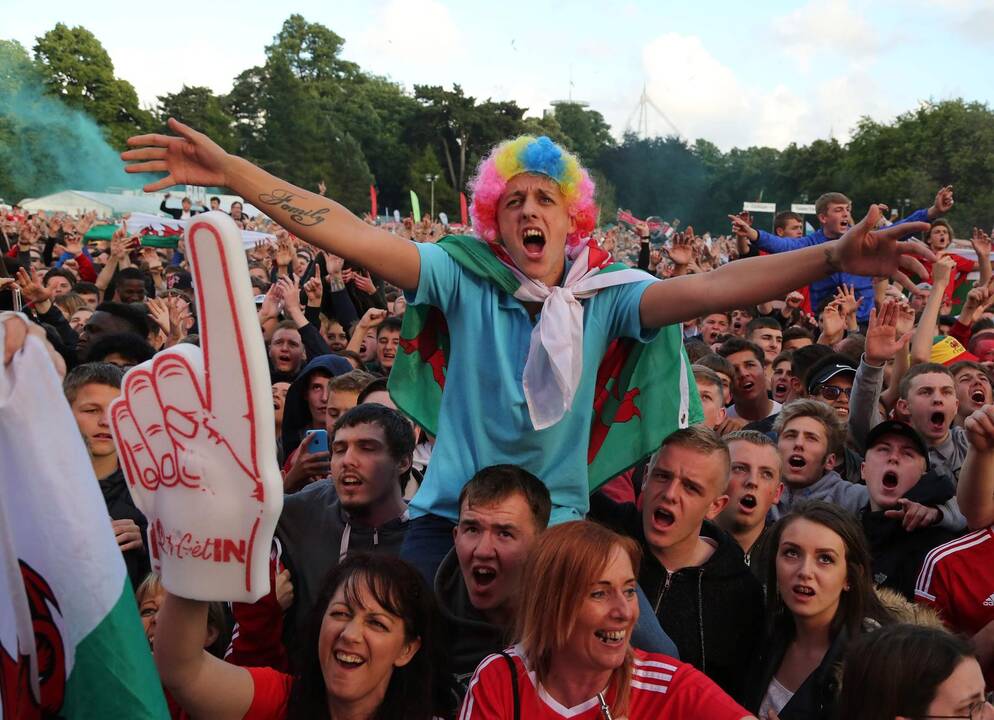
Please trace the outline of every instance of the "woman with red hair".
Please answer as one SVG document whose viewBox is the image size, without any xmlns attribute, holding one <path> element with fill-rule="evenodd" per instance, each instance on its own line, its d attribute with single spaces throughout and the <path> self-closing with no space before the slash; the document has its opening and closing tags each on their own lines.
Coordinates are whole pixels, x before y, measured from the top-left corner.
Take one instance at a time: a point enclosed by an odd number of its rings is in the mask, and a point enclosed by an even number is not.
<svg viewBox="0 0 994 720">
<path fill-rule="evenodd" d="M 629 640 L 639 613 L 635 587 L 641 555 L 637 543 L 590 521 L 576 521 L 553 527 L 541 535 L 525 567 L 521 587 L 533 589 L 523 597 L 516 624 L 517 643 L 505 652 L 487 657 L 475 671 L 459 720 L 538 720 L 568 718 L 572 720 L 702 718 L 713 720 L 737 720 L 752 717 L 695 667 L 666 656 L 632 649 Z"/>
</svg>

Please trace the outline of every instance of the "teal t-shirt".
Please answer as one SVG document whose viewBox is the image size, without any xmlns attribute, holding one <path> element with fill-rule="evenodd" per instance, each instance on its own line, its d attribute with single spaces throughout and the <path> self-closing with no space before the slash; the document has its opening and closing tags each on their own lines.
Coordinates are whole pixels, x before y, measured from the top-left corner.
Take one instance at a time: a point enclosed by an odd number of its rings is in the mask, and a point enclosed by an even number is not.
<svg viewBox="0 0 994 720">
<path fill-rule="evenodd" d="M 470 273 L 436 245 L 423 243 L 417 245 L 421 261 L 418 290 L 407 294 L 408 303 L 438 306 L 445 316 L 451 341 L 435 446 L 422 484 L 410 505 L 411 518 L 431 513 L 456 522 L 458 518 L 458 496 L 464 484 L 481 468 L 505 462 L 521 466 L 539 477 L 551 491 L 553 524 L 583 518 L 589 507 L 587 455 L 597 369 L 610 342 L 620 336 L 651 342 L 658 331 L 641 327 L 639 309 L 642 292 L 656 280 L 646 273 L 644 281 L 608 287 L 582 302 L 584 309 L 583 373 L 572 407 L 558 423 L 541 431 L 533 429 L 521 383 L 534 323 L 522 303 L 493 284 Z"/>
</svg>

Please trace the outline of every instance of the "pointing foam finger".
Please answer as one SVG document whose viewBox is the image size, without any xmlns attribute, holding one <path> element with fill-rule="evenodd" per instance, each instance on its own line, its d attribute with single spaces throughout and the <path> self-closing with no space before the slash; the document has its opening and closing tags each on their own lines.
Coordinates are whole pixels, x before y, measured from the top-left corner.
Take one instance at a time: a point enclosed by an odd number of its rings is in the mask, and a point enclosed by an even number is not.
<svg viewBox="0 0 994 720">
<path fill-rule="evenodd" d="M 265 347 L 258 320 L 240 231 L 230 217 L 219 211 L 196 216 L 187 229 L 187 246 L 196 297 L 203 352 L 205 406 L 213 417 L 218 431 L 228 439 L 235 454 L 246 467 L 258 468 L 258 449 L 275 444 L 273 412 Z"/>
</svg>

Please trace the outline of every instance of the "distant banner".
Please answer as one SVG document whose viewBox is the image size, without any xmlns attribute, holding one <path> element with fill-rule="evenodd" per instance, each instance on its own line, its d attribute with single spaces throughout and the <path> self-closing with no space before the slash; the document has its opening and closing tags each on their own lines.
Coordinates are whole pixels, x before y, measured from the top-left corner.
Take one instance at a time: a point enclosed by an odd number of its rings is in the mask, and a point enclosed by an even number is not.
<svg viewBox="0 0 994 720">
<path fill-rule="evenodd" d="M 377 198 L 377 194 L 374 186 L 371 184 L 369 189 L 370 193 L 371 215 L 374 220 L 375 220 L 378 214 Z"/>
<path fill-rule="evenodd" d="M 673 227 L 668 223 L 660 221 L 644 221 L 638 218 L 628 211 L 620 209 L 617 212 L 617 220 L 631 227 L 633 227 L 642 222 L 646 222 L 650 230 L 657 230 L 667 239 L 671 237 L 675 231 Z"/>
<path fill-rule="evenodd" d="M 420 207 L 419 199 L 414 190 L 411 190 L 410 192 L 412 211 L 412 217 L 415 222 L 419 222 L 422 217 Z"/>
<path fill-rule="evenodd" d="M 776 213 L 776 203 L 750 202 L 743 202 L 743 211 L 756 212 L 761 212 Z"/>
<path fill-rule="evenodd" d="M 132 213 L 127 220 L 126 229 L 129 234 L 141 235 L 143 246 L 172 248 L 176 247 L 185 232 L 188 220 L 180 220 L 142 213 Z M 277 241 L 275 235 L 261 232 L 242 230 L 241 234 L 243 247 L 250 250 L 258 242 L 268 243 Z"/>
<path fill-rule="evenodd" d="M 791 205 L 791 212 L 803 215 L 816 215 L 816 208 L 814 204 L 799 204 L 795 203 Z"/>
<path fill-rule="evenodd" d="M 460 192 L 460 201 L 461 223 L 463 226 L 468 227 L 469 225 L 468 212 L 467 201 L 466 197 L 464 193 Z"/>
</svg>

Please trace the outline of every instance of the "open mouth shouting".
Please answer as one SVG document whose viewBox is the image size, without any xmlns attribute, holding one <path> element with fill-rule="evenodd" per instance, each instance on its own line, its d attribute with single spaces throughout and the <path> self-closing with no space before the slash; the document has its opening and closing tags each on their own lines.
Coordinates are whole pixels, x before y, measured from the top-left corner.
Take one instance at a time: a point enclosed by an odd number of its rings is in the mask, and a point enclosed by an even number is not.
<svg viewBox="0 0 994 720">
<path fill-rule="evenodd" d="M 475 586 L 479 589 L 485 589 L 492 585 L 497 578 L 497 569 L 489 565 L 474 565 L 471 569 L 471 575 Z"/>
<path fill-rule="evenodd" d="M 789 385 L 788 380 L 776 380 L 773 386 L 773 399 L 779 402 L 783 401 L 786 397 L 789 390 Z"/>
<path fill-rule="evenodd" d="M 882 478 L 882 484 L 885 489 L 890 490 L 897 488 L 899 481 L 897 473 L 891 470 L 885 472 Z"/>
<path fill-rule="evenodd" d="M 932 434 L 941 434 L 947 430 L 947 425 L 945 413 L 941 411 L 936 411 L 931 413 L 928 420 L 928 427 Z"/>
<path fill-rule="evenodd" d="M 543 257 L 546 241 L 545 234 L 541 229 L 533 227 L 528 227 L 523 231 L 522 238 L 523 247 L 526 257 L 533 260 L 537 260 Z"/>
<path fill-rule="evenodd" d="M 788 457 L 787 462 L 788 465 L 792 470 L 799 471 L 803 470 L 807 466 L 807 461 L 802 455 L 794 454 Z"/>
<path fill-rule="evenodd" d="M 651 520 L 652 529 L 658 532 L 666 532 L 673 527 L 676 521 L 675 514 L 664 507 L 660 506 L 654 510 Z"/>
<path fill-rule="evenodd" d="M 756 496 L 750 493 L 747 493 L 740 498 L 739 505 L 740 510 L 750 515 L 756 508 L 758 503 Z"/>
<path fill-rule="evenodd" d="M 982 386 L 977 385 L 972 388 L 970 394 L 970 398 L 972 402 L 979 406 L 984 405 L 987 401 L 987 394 Z"/>
</svg>

